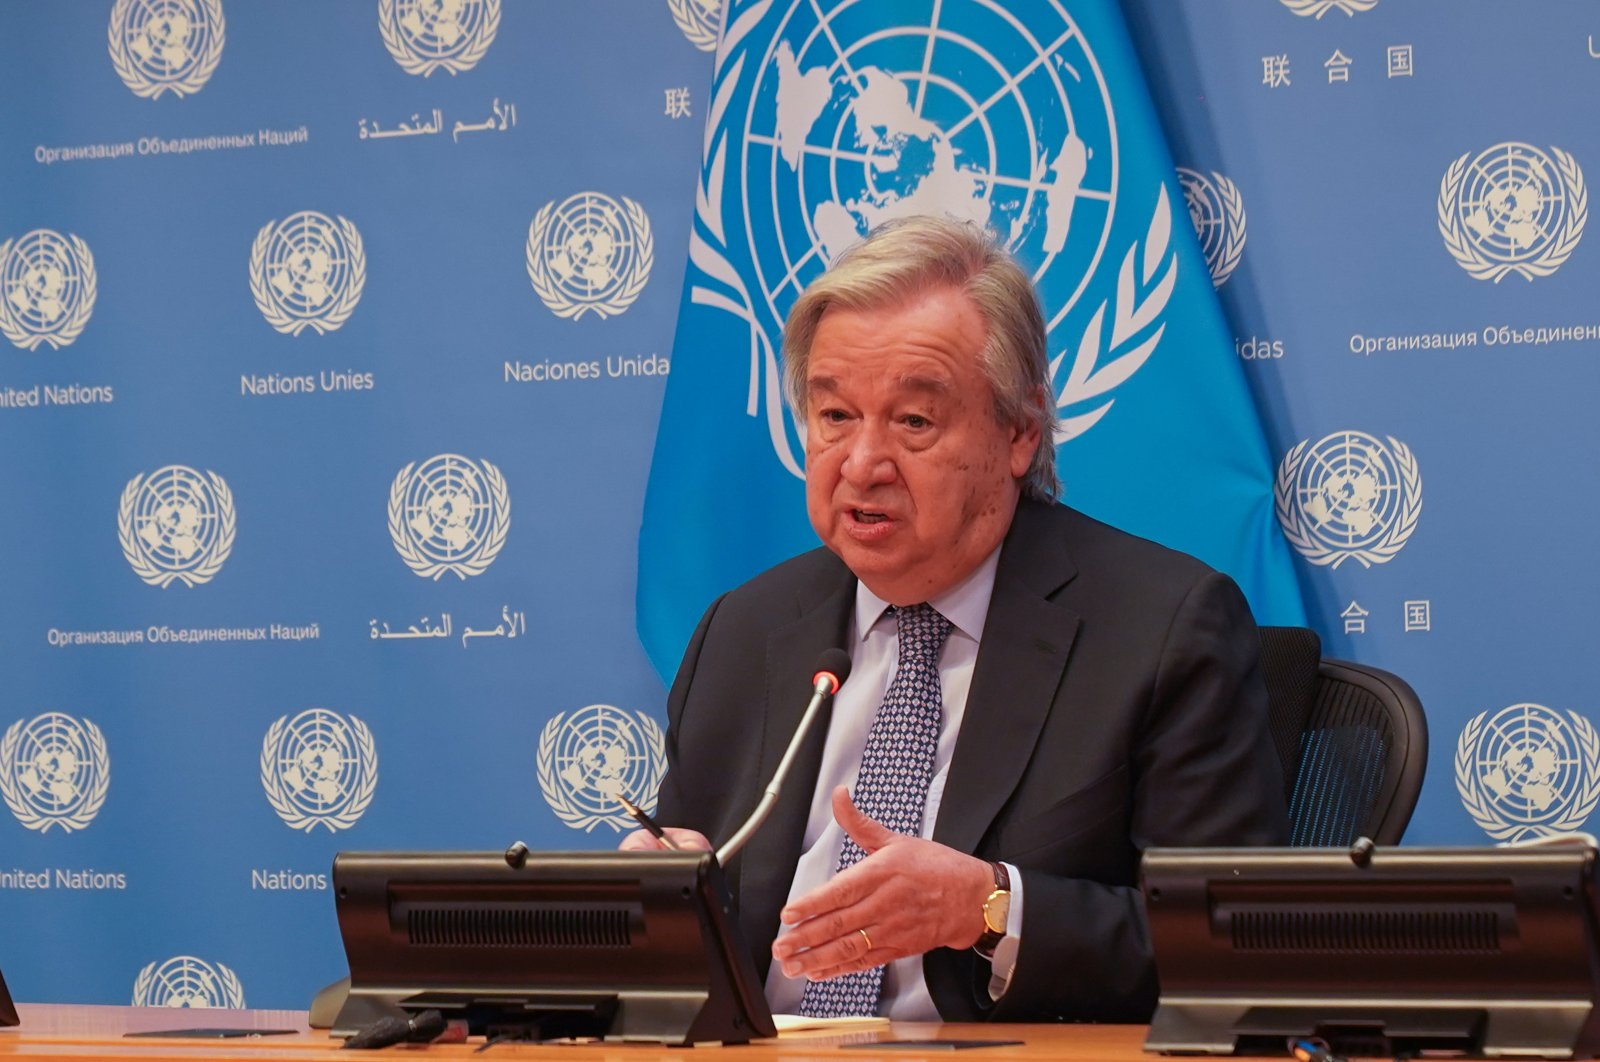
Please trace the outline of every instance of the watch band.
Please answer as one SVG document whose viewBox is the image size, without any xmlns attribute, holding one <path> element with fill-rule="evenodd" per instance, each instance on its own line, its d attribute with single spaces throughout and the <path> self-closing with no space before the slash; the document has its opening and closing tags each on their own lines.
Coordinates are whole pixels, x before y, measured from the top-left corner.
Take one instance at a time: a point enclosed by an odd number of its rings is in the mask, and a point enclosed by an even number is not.
<svg viewBox="0 0 1600 1062">
<path fill-rule="evenodd" d="M 984 930 L 972 948 L 986 958 L 990 958 L 1005 935 L 1004 913 L 998 919 L 994 918 L 994 910 L 1003 899 L 1009 907 L 1010 885 L 1009 872 L 1002 862 L 991 862 L 994 878 L 994 889 L 985 900 L 981 911 L 984 921 Z M 994 925 L 996 920 L 1001 923 L 997 930 Z"/>
</svg>

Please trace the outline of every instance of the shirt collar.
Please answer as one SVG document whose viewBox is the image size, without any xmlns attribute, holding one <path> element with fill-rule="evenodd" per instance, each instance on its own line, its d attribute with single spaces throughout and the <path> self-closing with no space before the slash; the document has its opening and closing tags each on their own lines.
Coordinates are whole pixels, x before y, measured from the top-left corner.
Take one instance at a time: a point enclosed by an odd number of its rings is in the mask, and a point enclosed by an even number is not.
<svg viewBox="0 0 1600 1062">
<path fill-rule="evenodd" d="M 991 597 L 1001 547 L 997 546 L 977 568 L 955 586 L 927 602 L 973 641 L 980 643 Z M 891 605 L 871 591 L 858 578 L 854 616 L 856 640 L 864 640 Z"/>
</svg>

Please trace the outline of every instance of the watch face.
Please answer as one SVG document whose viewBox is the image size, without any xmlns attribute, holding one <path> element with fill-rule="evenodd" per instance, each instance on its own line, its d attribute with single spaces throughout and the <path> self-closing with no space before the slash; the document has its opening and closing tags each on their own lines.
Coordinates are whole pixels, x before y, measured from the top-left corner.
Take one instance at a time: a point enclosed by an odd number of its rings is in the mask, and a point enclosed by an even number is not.
<svg viewBox="0 0 1600 1062">
<path fill-rule="evenodd" d="M 986 900 L 983 906 L 983 915 L 986 929 L 991 933 L 1005 934 L 1010 896 L 1009 891 L 995 890 Z"/>
</svg>

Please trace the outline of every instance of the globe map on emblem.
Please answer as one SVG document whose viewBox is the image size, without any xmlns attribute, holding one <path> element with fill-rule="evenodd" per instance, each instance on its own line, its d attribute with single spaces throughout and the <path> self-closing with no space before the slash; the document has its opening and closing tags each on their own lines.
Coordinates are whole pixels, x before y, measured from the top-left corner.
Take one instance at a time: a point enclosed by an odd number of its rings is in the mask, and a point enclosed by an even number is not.
<svg viewBox="0 0 1600 1062">
<path fill-rule="evenodd" d="M 223 964 L 213 964 L 192 956 L 179 955 L 159 963 L 151 963 L 142 969 L 136 981 L 132 1001 L 134 1006 L 174 1008 L 244 1008 L 242 987 L 233 971 Z"/>
<path fill-rule="evenodd" d="M 1049 327 L 1062 321 L 1088 282 L 1108 240 L 1118 177 L 1117 144 L 1109 94 L 1096 59 L 1064 5 L 1053 0 L 1023 26 L 995 0 L 951 0 L 937 9 L 938 25 L 885 25 L 883 13 L 850 3 L 790 5 L 762 57 L 742 129 L 747 162 L 741 169 L 750 252 L 770 314 L 780 323 L 798 292 L 845 248 L 883 221 L 916 213 L 944 213 L 992 227 L 1033 271 L 1046 305 L 1057 309 Z"/>
<path fill-rule="evenodd" d="M 557 206 L 544 227 L 536 251 L 545 276 L 555 284 L 562 296 L 581 306 L 600 303 L 610 299 L 631 275 L 650 268 L 650 254 L 623 205 L 601 193 L 587 192 L 569 197 Z"/>
<path fill-rule="evenodd" d="M 395 9 L 395 19 L 411 50 L 420 56 L 430 59 L 447 59 L 459 54 L 474 42 L 483 31 L 497 5 L 480 0 L 398 0 Z"/>
<path fill-rule="evenodd" d="M 354 279 L 350 250 L 340 228 L 328 216 L 312 211 L 303 211 L 290 216 L 276 226 L 266 252 L 266 273 L 277 304 L 291 315 L 304 318 L 317 317 Z"/>
<path fill-rule="evenodd" d="M 484 539 L 493 516 L 494 502 L 483 474 L 474 462 L 458 455 L 446 454 L 430 459 L 413 472 L 406 487 L 403 503 L 406 525 L 416 546 L 429 557 L 444 562 L 460 560 L 473 554 Z"/>
<path fill-rule="evenodd" d="M 146 478 L 138 490 L 133 506 L 132 521 L 139 548 L 146 558 L 165 571 L 182 572 L 198 566 L 209 559 L 211 545 L 218 539 L 219 501 L 213 486 L 202 474 L 191 468 L 175 465 L 161 468 Z"/>
<path fill-rule="evenodd" d="M 1395 458 L 1379 440 L 1362 432 L 1347 431 L 1331 434 L 1318 441 L 1299 463 L 1293 488 L 1295 503 L 1307 522 L 1312 536 L 1332 550 L 1359 550 L 1378 542 L 1395 522 L 1404 499 L 1404 488 Z"/>
<path fill-rule="evenodd" d="M 0 264 L 0 293 L 7 303 L 3 311 L 27 336 L 50 342 L 50 335 L 64 324 L 89 294 L 92 281 L 85 272 L 92 267 L 62 235 L 51 230 L 39 229 L 28 232 L 11 244 Z"/>
<path fill-rule="evenodd" d="M 59 712 L 49 712 L 35 718 L 17 732 L 17 745 L 9 763 L 2 765 L 19 786 L 26 803 L 45 818 L 70 816 L 84 800 L 99 772 L 104 770 L 91 747 L 86 730 L 75 718 Z"/>
<path fill-rule="evenodd" d="M 295 715 L 288 723 L 274 751 L 277 773 L 296 808 L 308 815 L 325 815 L 347 802 L 362 772 L 362 761 L 350 727 L 340 715 L 325 709 L 311 709 Z"/>
<path fill-rule="evenodd" d="M 123 31 L 125 46 L 140 72 L 153 81 L 170 81 L 181 77 L 200 60 L 208 36 L 219 29 L 208 20 L 207 10 L 193 0 L 135 0 L 124 9 Z"/>
<path fill-rule="evenodd" d="M 654 807 L 664 754 L 659 746 L 659 729 L 611 705 L 595 704 L 575 711 L 561 720 L 548 758 L 549 765 L 570 808 L 590 821 L 630 822 L 617 803 L 617 796 L 626 797 L 648 810 Z"/>
<path fill-rule="evenodd" d="M 1540 257 L 1560 233 L 1568 207 L 1564 185 L 1550 156 L 1532 145 L 1513 142 L 1500 144 L 1483 151 L 1469 162 L 1455 205 L 1458 216 L 1476 247 L 1494 261 L 1512 263 Z"/>
<path fill-rule="evenodd" d="M 1489 799 L 1498 818 L 1532 833 L 1567 814 L 1584 784 L 1585 758 L 1578 744 L 1576 728 L 1555 711 L 1541 705 L 1524 703 L 1505 707 L 1484 722 L 1471 753 L 1470 775 L 1479 791 Z"/>
</svg>

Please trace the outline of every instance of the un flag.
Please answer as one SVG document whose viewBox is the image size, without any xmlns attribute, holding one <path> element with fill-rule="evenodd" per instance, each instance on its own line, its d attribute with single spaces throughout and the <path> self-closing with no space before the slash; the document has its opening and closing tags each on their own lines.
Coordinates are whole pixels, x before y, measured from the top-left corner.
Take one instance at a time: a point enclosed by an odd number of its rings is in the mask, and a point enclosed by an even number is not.
<svg viewBox="0 0 1600 1062">
<path fill-rule="evenodd" d="M 1114 2 L 915 0 L 867 4 L 838 0 L 731 0 L 725 13 L 715 72 L 687 276 L 640 538 L 638 610 L 640 635 L 659 672 L 670 676 L 700 614 L 715 596 L 770 565 L 816 545 L 803 509 L 803 441 L 782 394 L 779 354 L 782 323 L 797 294 L 847 246 L 891 217 L 940 212 L 990 226 L 1033 274 L 1048 322 L 1065 501 L 1097 517 L 1197 556 L 1237 579 L 1263 623 L 1304 621 L 1288 548 L 1274 521 L 1271 459 L 1120 12 Z"/>
</svg>

